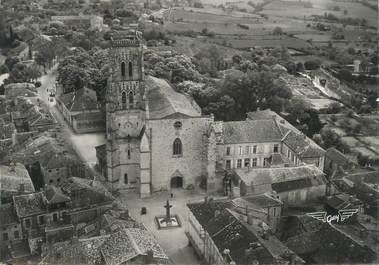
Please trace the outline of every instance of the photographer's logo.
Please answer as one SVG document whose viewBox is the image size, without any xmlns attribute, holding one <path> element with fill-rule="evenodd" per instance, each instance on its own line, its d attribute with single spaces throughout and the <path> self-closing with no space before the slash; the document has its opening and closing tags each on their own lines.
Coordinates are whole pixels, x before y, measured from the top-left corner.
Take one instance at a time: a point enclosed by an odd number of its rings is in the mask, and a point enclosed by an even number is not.
<svg viewBox="0 0 379 265">
<path fill-rule="evenodd" d="M 338 211 L 338 215 L 327 215 L 327 212 L 318 212 L 306 213 L 306 215 L 321 221 L 325 223 L 331 223 L 332 221 L 341 222 L 342 222 L 354 215 L 354 214 L 358 212 L 358 209 L 347 209 L 345 210 L 340 210 Z"/>
</svg>

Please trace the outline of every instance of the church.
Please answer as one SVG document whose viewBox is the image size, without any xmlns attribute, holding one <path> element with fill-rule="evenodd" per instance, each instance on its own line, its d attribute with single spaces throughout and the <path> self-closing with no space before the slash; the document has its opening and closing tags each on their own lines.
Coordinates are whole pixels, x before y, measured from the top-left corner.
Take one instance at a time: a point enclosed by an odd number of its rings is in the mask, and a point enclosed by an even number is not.
<svg viewBox="0 0 379 265">
<path fill-rule="evenodd" d="M 106 98 L 106 144 L 96 148 L 100 164 L 103 164 L 102 170 L 113 189 L 134 188 L 138 189 L 142 197 L 148 196 L 153 192 L 178 187 L 187 188 L 190 184 L 194 185 L 196 178 L 203 176 L 208 179 L 208 185 L 212 185 L 215 172 L 215 142 L 212 130 L 214 119 L 212 115 L 206 116 L 201 114 L 201 110 L 194 100 L 183 94 L 176 92 L 165 80 L 144 75 L 142 37 L 135 31 L 122 31 L 114 35 L 111 40 L 110 58 L 112 71 L 108 83 Z"/>
<path fill-rule="evenodd" d="M 106 144 L 96 147 L 97 156 L 101 170 L 113 190 L 126 189 L 136 189 L 142 197 L 150 196 L 153 192 L 175 188 L 187 188 L 197 185 L 200 180 L 206 180 L 207 191 L 222 190 L 223 180 L 226 171 L 242 172 L 267 167 L 272 168 L 297 167 L 308 164 L 323 172 L 325 151 L 277 114 L 269 110 L 248 113 L 246 121 L 214 121 L 213 115 L 203 115 L 200 108 L 192 98 L 174 90 L 167 81 L 144 74 L 142 37 L 138 31 L 120 31 L 112 36 L 110 53 L 111 75 L 108 81 L 106 96 Z"/>
</svg>

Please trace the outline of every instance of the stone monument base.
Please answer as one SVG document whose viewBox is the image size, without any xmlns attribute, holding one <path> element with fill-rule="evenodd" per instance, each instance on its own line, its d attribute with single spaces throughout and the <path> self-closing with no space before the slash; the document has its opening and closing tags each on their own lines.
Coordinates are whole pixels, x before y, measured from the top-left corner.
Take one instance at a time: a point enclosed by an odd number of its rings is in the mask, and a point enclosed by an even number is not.
<svg viewBox="0 0 379 265">
<path fill-rule="evenodd" d="M 168 229 L 181 227 L 181 223 L 179 218 L 178 215 L 174 215 L 170 216 L 170 220 L 167 220 L 166 216 L 164 215 L 160 216 L 156 216 L 155 218 L 155 221 L 157 225 L 158 229 Z"/>
</svg>

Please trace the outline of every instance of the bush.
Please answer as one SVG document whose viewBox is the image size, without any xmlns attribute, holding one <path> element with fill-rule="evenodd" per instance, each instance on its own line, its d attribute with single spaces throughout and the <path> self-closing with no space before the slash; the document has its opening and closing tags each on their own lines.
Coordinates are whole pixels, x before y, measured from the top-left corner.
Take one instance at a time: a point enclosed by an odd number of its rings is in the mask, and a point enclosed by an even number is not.
<svg viewBox="0 0 379 265">
<path fill-rule="evenodd" d="M 318 59 L 311 59 L 313 60 L 309 60 L 304 63 L 304 66 L 306 70 L 315 70 L 319 69 L 321 65 L 321 61 Z"/>
<path fill-rule="evenodd" d="M 34 84 L 36 88 L 41 87 L 41 85 L 42 85 L 40 81 L 36 81 Z"/>
<path fill-rule="evenodd" d="M 195 8 L 204 8 L 203 4 L 200 2 L 195 2 L 194 5 Z"/>
</svg>

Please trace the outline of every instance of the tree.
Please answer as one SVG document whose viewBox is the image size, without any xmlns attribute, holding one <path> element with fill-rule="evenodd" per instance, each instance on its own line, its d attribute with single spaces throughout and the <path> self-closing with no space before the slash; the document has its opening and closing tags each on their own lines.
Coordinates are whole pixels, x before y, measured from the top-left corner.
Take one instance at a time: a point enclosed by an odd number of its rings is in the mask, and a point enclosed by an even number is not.
<svg viewBox="0 0 379 265">
<path fill-rule="evenodd" d="M 315 70 L 319 69 L 321 65 L 321 61 L 318 59 L 311 59 L 313 60 L 309 60 L 304 63 L 304 66 L 306 70 Z"/>
<path fill-rule="evenodd" d="M 280 35 L 284 34 L 284 33 L 281 27 L 277 26 L 278 27 L 275 27 L 273 31 L 273 35 Z"/>
</svg>

